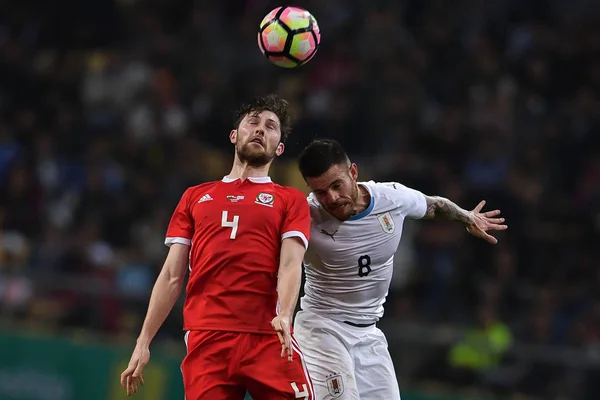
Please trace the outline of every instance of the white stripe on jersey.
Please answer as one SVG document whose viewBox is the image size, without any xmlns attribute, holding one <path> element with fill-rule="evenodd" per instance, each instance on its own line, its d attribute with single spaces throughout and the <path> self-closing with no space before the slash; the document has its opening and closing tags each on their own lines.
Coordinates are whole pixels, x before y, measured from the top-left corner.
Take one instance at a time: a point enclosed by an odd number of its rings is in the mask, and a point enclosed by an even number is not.
<svg viewBox="0 0 600 400">
<path fill-rule="evenodd" d="M 344 222 L 340 222 L 322 208 L 312 193 L 308 197 L 312 220 L 310 242 L 310 247 L 314 250 L 318 260 L 315 264 L 305 265 L 306 276 L 305 293 L 301 300 L 301 308 L 337 320 L 358 323 L 373 323 L 383 316 L 383 305 L 388 292 L 393 271 L 393 258 L 401 239 L 404 218 L 422 218 L 426 212 L 426 197 L 420 192 L 397 183 L 379 183 L 371 181 L 358 183 L 367 189 L 371 195 L 371 204 L 365 211 Z"/>
</svg>

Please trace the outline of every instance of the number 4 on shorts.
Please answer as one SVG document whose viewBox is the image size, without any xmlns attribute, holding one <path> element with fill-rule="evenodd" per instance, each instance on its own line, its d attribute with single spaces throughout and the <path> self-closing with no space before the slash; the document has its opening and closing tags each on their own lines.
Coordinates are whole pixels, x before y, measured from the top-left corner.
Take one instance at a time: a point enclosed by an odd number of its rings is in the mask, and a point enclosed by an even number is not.
<svg viewBox="0 0 600 400">
<path fill-rule="evenodd" d="M 292 381 L 291 385 L 293 390 L 294 390 L 296 400 L 297 399 L 302 399 L 306 400 L 309 398 L 307 386 L 306 384 L 302 384 L 302 391 L 300 391 L 296 383 Z"/>
</svg>

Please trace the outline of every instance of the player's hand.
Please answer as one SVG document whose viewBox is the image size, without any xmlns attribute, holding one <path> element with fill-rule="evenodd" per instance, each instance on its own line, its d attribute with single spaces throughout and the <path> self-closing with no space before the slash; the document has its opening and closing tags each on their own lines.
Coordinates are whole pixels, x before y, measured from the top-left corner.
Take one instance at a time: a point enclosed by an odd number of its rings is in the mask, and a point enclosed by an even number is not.
<svg viewBox="0 0 600 400">
<path fill-rule="evenodd" d="M 278 315 L 272 320 L 271 324 L 273 328 L 277 333 L 280 342 L 282 347 L 281 354 L 282 359 L 287 355 L 288 361 L 292 363 L 293 357 L 292 343 L 291 332 L 291 321 L 289 317 L 282 316 Z"/>
<path fill-rule="evenodd" d="M 475 236 L 483 239 L 492 244 L 496 244 L 498 240 L 486 232 L 491 231 L 500 231 L 505 230 L 509 227 L 504 224 L 505 219 L 497 216 L 500 214 L 500 210 L 496 210 L 485 212 L 480 212 L 486 203 L 483 199 L 470 213 L 471 217 L 471 222 L 466 224 L 466 228 L 469 233 Z"/>
<path fill-rule="evenodd" d="M 144 382 L 142 373 L 144 368 L 149 361 L 150 357 L 150 352 L 147 346 L 136 345 L 128 365 L 121 375 L 121 385 L 126 391 L 128 396 L 138 392 L 138 382 L 144 386 Z"/>
</svg>

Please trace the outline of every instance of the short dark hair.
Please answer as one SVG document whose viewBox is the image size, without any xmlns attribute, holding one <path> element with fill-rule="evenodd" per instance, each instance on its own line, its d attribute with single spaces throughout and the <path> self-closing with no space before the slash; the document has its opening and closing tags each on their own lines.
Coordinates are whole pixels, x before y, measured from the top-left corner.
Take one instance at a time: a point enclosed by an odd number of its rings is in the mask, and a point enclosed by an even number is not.
<svg viewBox="0 0 600 400">
<path fill-rule="evenodd" d="M 281 142 L 285 142 L 285 141 L 291 132 L 291 122 L 292 118 L 288 102 L 276 94 L 269 94 L 267 95 L 255 98 L 252 102 L 241 105 L 235 114 L 235 118 L 234 129 L 238 129 L 240 124 L 244 117 L 250 114 L 259 113 L 263 111 L 271 111 L 280 119 Z"/>
<path fill-rule="evenodd" d="M 331 139 L 315 139 L 309 143 L 307 147 L 302 151 L 298 159 L 298 166 L 303 178 L 312 178 L 320 176 L 333 166 L 349 163 L 349 159 L 345 151 L 339 142 Z"/>
</svg>

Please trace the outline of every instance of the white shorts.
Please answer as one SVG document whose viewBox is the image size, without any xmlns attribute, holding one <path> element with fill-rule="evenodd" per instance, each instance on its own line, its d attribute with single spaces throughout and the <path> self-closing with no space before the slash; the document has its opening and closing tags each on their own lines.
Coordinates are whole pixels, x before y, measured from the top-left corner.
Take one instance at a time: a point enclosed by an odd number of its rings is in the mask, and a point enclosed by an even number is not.
<svg viewBox="0 0 600 400">
<path fill-rule="evenodd" d="M 388 343 L 382 331 L 374 325 L 367 327 L 356 327 L 315 314 L 309 311 L 299 311 L 294 322 L 294 335 L 303 353 L 314 387 L 315 400 L 341 399 L 346 400 L 400 400 L 400 394 L 394 367 L 388 349 Z"/>
</svg>

